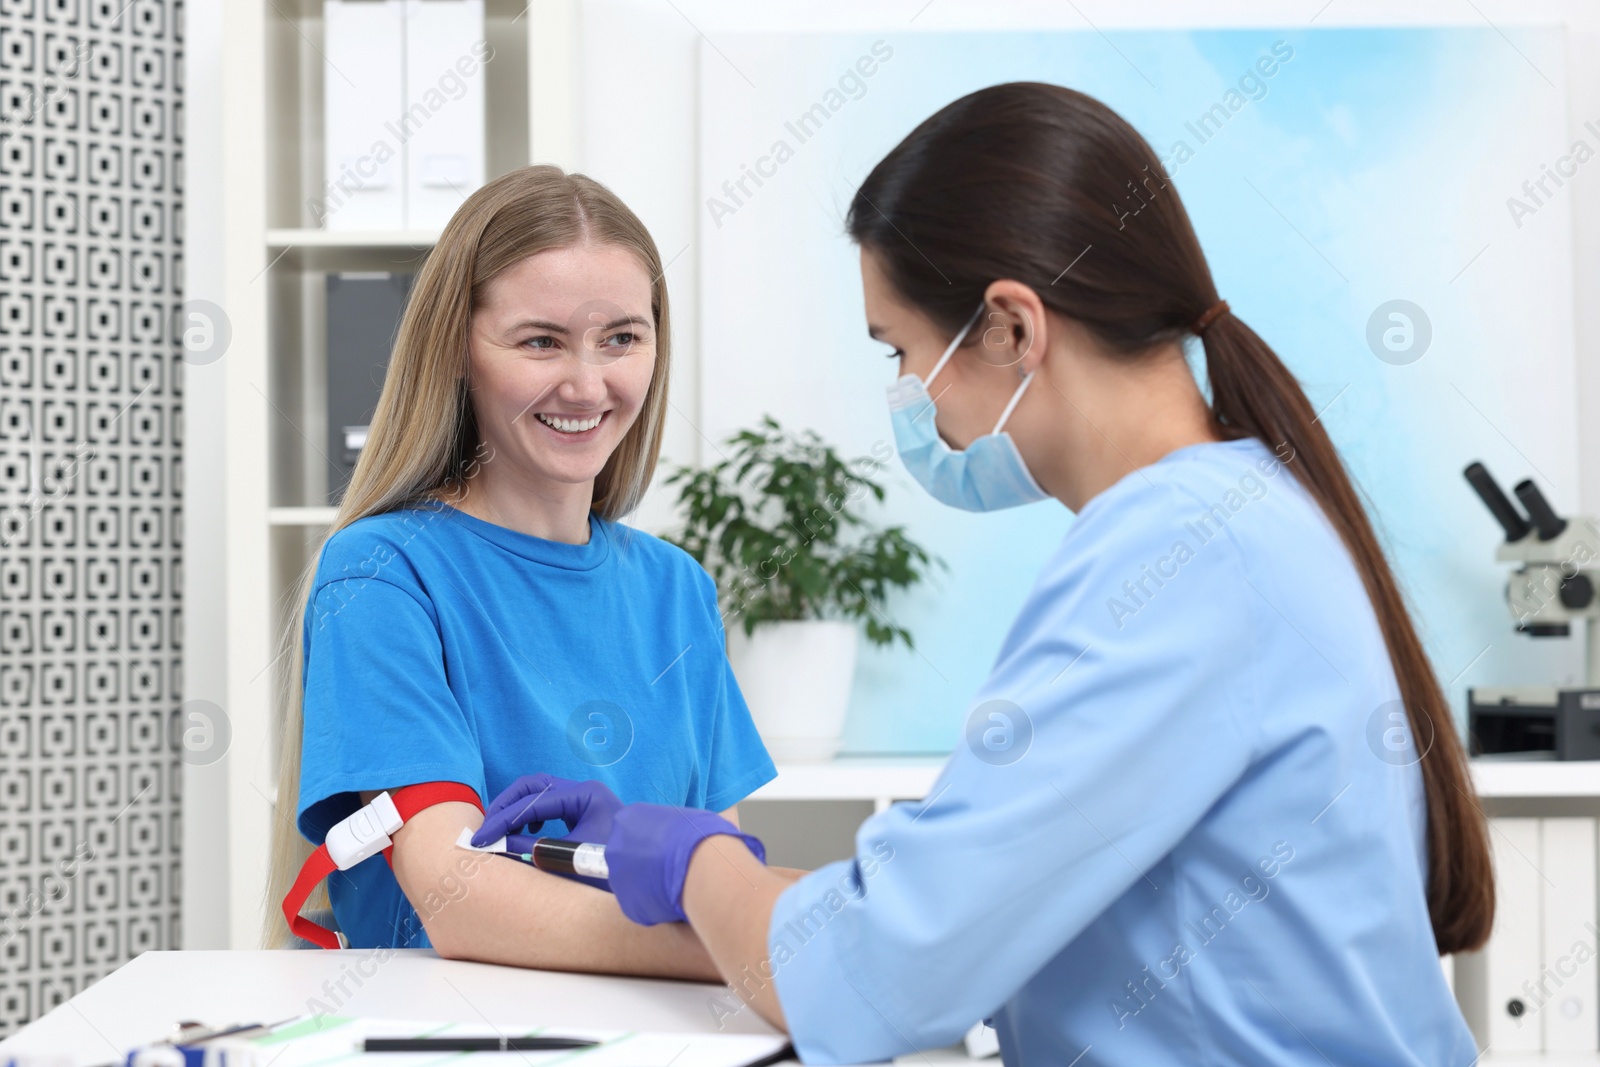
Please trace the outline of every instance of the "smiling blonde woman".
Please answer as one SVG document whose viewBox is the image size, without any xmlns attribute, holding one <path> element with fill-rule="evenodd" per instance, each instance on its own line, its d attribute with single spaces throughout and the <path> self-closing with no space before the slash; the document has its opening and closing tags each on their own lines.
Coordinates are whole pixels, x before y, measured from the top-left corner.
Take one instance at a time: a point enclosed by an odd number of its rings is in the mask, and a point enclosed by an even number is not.
<svg viewBox="0 0 1600 1067">
<path fill-rule="evenodd" d="M 380 791 L 433 781 L 463 783 L 485 799 L 503 791 L 531 763 L 567 777 L 599 780 L 631 799 L 725 810 L 776 775 L 727 664 L 715 588 L 706 573 L 683 551 L 618 521 L 636 506 L 651 478 L 661 443 L 670 362 L 667 289 L 657 247 L 637 217 L 607 188 L 581 175 L 539 165 L 510 172 L 475 191 L 451 220 L 416 278 L 366 445 L 320 553 L 301 580 L 285 646 L 279 798 L 295 798 L 294 818 L 275 822 L 266 940 L 277 947 L 294 941 L 278 908 L 313 843 Z M 511 861 L 479 862 L 461 876 L 456 835 L 483 818 L 472 804 L 448 801 L 418 812 L 395 834 L 391 865 L 376 855 L 330 877 L 326 895 L 351 947 L 433 947 L 442 955 L 529 966 L 715 979 L 715 967 L 687 925 L 643 929 L 628 922 L 609 893 Z"/>
</svg>

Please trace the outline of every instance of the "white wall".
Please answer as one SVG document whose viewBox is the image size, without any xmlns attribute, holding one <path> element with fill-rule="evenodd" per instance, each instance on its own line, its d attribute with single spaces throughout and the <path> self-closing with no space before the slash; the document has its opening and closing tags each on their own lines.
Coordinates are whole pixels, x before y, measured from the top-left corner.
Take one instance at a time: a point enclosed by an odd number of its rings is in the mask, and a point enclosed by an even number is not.
<svg viewBox="0 0 1600 1067">
<path fill-rule="evenodd" d="M 760 412 L 728 411 L 733 390 L 702 378 L 711 364 L 693 358 L 710 344 L 725 359 L 729 324 L 722 316 L 711 330 L 697 321 L 708 301 L 699 290 L 708 256 L 705 198 L 726 174 L 696 175 L 704 153 L 701 139 L 758 147 L 788 114 L 766 112 L 783 91 L 770 83 L 777 74 L 739 34 L 772 32 L 879 35 L 901 46 L 918 33 L 1072 30 L 1094 44 L 1096 31 L 1162 28 L 1326 28 L 1379 25 L 1460 26 L 1504 40 L 1505 65 L 1496 71 L 1556 97 L 1545 115 L 1565 109 L 1571 137 L 1587 136 L 1581 123 L 1600 116 L 1600 85 L 1594 72 L 1600 47 L 1600 13 L 1576 3 L 1478 4 L 1333 4 L 1193 3 L 1044 5 L 1021 2 L 958 5 L 953 3 L 753 5 L 697 0 L 669 5 L 651 0 L 594 0 L 582 9 L 578 63 L 579 166 L 612 186 L 639 211 L 673 265 L 670 271 L 675 321 L 674 403 L 664 460 L 694 463 L 717 458 L 708 441 L 720 439 L 732 422 L 747 422 Z M 1582 169 L 1563 189 L 1559 208 L 1539 220 L 1559 224 L 1559 236 L 1546 225 L 1534 236 L 1566 238 L 1565 211 L 1575 222 L 1572 288 L 1579 296 L 1574 332 L 1578 371 L 1550 352 L 1527 352 L 1528 334 L 1515 319 L 1528 306 L 1517 290 L 1527 279 L 1514 269 L 1498 292 L 1503 354 L 1482 381 L 1461 379 L 1466 392 L 1485 394 L 1461 404 L 1442 372 L 1463 370 L 1435 360 L 1416 369 L 1445 399 L 1434 402 L 1420 391 L 1406 398 L 1410 403 L 1455 403 L 1460 410 L 1440 413 L 1467 442 L 1445 441 L 1437 451 L 1452 458 L 1406 475 L 1449 506 L 1435 529 L 1404 515 L 1397 553 L 1450 555 L 1434 569 L 1460 570 L 1464 589 L 1446 605 L 1429 601 L 1442 620 L 1469 619 L 1472 633 L 1459 626 L 1421 624 L 1459 708 L 1467 685 L 1582 680 L 1579 641 L 1533 641 L 1515 634 L 1499 603 L 1504 568 L 1493 561 L 1494 525 L 1468 492 L 1458 472 L 1470 459 L 1483 458 L 1507 485 L 1537 470 L 1558 511 L 1600 511 L 1600 465 L 1582 460 L 1595 454 L 1600 377 L 1593 354 L 1599 323 L 1582 294 L 1592 291 L 1596 273 L 1596 179 Z M 843 306 L 851 279 L 819 286 L 816 273 L 796 268 L 793 297 L 739 317 L 741 331 L 766 316 L 769 329 L 785 334 L 763 355 L 792 360 L 803 350 L 795 335 L 804 334 L 827 348 L 815 357 L 827 366 L 840 340 L 836 330 L 819 331 L 807 305 Z M 926 711 L 886 706 L 894 701 L 864 699 L 865 675 L 880 668 L 880 656 L 867 655 L 851 721 L 868 712 L 903 724 L 887 733 L 913 733 L 917 713 L 948 719 L 959 714 L 970 689 L 966 677 L 918 696 Z M 1565 75 L 1554 62 L 1548 82 L 1511 40 L 1515 26 L 1565 26 L 1568 50 Z M 800 174 L 810 163 L 789 163 L 779 179 L 790 187 L 809 177 L 806 225 L 838 225 L 828 214 L 839 184 Z M 1490 196 L 1463 210 L 1462 232 L 1450 238 L 1476 249 L 1491 226 L 1507 229 L 1499 204 Z M 1426 180 L 1394 187 L 1384 201 L 1351 208 L 1376 218 L 1403 217 L 1411 200 L 1431 195 Z M 1329 423 L 1347 422 L 1346 434 L 1359 436 L 1387 416 L 1347 399 Z M 696 129 L 697 117 L 732 113 L 748 118 L 748 138 Z M 838 159 L 859 163 L 860 151 L 839 147 L 855 130 L 830 125 L 827 169 L 848 170 Z M 669 493 L 657 491 L 636 520 L 652 530 L 672 523 Z M 899 86 L 886 87 L 849 106 L 857 112 L 891 106 Z M 754 213 L 793 209 L 800 198 L 765 191 Z M 754 389 L 744 374 L 737 391 L 753 405 L 768 404 L 774 388 Z M 1470 138 L 1475 123 L 1466 101 L 1449 125 Z M 1522 379 L 1510 370 L 1531 361 L 1561 369 Z M 1338 383 L 1307 382 L 1313 400 L 1330 400 Z M 998 644 L 1000 624 L 985 619 L 979 641 Z M 888 666 L 882 688 L 903 693 L 902 676 Z M 794 247 L 773 249 L 770 256 L 794 264 L 802 255 Z M 1565 325 L 1540 322 L 1539 336 L 1565 337 Z M 749 96 L 731 103 L 697 99 L 708 92 Z M 597 56 L 626 57 L 627 77 Z M 894 521 L 901 521 L 916 502 L 900 499 Z M 1476 285 L 1493 254 L 1462 285 Z M 769 278 L 782 270 L 763 258 L 761 272 Z M 1528 254 L 1528 231 L 1517 235 L 1517 250 Z M 1547 305 L 1565 306 L 1567 295 L 1550 293 Z M 1497 173 L 1485 188 L 1507 186 L 1506 175 Z M 750 230 L 743 213 L 726 229 Z M 927 610 L 930 595 L 914 597 L 916 610 Z M 860 728 L 847 730 L 847 738 L 871 739 Z M 1579 456 L 1570 455 L 1575 416 Z M 1473 415 L 1466 404 L 1487 406 L 1489 414 Z M 951 71 L 951 84 L 963 84 L 964 70 Z M 862 452 L 862 439 L 850 441 L 846 451 Z M 1505 420 L 1495 403 L 1520 414 Z M 1539 414 L 1543 396 L 1548 397 L 1549 417 Z M 1022 595 L 1006 586 L 1000 600 Z M 1022 551 L 1039 553 L 1035 537 Z M 1360 254 L 1376 258 L 1382 251 L 1364 248 Z M 1478 657 L 1487 640 L 1493 649 Z"/>
<path fill-rule="evenodd" d="M 673 393 L 677 412 L 670 424 L 665 451 L 669 459 L 692 464 L 705 458 L 698 407 L 699 381 L 693 357 L 698 341 L 698 216 L 696 50 L 709 34 L 758 31 L 981 31 L 1031 29 L 1089 30 L 1273 26 L 1460 25 L 1464 26 L 1565 25 L 1568 32 L 1568 107 L 1573 136 L 1580 136 L 1583 120 L 1600 117 L 1600 5 L 1574 0 L 1385 3 L 1351 0 L 1276 3 L 1253 0 L 1211 0 L 1203 5 L 1177 0 L 1061 3 L 995 0 L 977 4 L 938 0 L 745 4 L 730 0 L 592 0 L 583 6 L 579 34 L 576 165 L 611 185 L 638 212 L 655 235 L 665 258 L 679 255 L 670 271 L 677 357 Z M 1576 392 L 1581 436 L 1578 486 L 1558 487 L 1557 509 L 1600 512 L 1600 464 L 1592 461 L 1600 445 L 1600 302 L 1585 299 L 1600 282 L 1600 182 L 1584 170 L 1567 185 L 1575 221 L 1578 381 L 1550 383 L 1554 404 Z M 655 493 L 637 519 L 650 528 L 671 521 L 670 503 Z"/>
<path fill-rule="evenodd" d="M 186 500 L 183 535 L 184 600 L 183 699 L 218 699 L 226 690 L 226 658 L 221 653 L 227 606 L 220 598 L 191 595 L 227 564 L 222 509 L 196 506 L 196 499 L 210 499 L 223 482 L 223 380 L 219 374 L 185 374 L 183 464 Z M 223 303 L 222 93 L 225 85 L 222 6 L 219 0 L 188 5 L 185 28 L 185 214 L 186 220 L 184 298 Z M 228 947 L 227 866 L 218 859 L 218 842 L 226 841 L 228 760 L 202 766 L 186 763 L 183 768 L 182 877 L 183 925 L 181 947 L 187 949 Z"/>
</svg>

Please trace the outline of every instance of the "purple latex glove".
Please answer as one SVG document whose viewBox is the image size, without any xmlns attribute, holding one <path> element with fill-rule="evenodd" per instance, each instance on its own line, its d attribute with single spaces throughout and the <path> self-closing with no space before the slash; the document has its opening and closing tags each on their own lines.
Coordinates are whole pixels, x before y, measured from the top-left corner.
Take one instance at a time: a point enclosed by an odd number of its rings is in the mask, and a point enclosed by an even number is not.
<svg viewBox="0 0 1600 1067">
<path fill-rule="evenodd" d="M 740 838 L 762 864 L 766 861 L 762 841 L 743 832 L 716 813 L 700 809 L 638 803 L 625 806 L 613 813 L 611 833 L 605 844 L 611 887 L 625 916 L 643 925 L 686 920 L 681 901 L 688 866 L 695 849 L 711 835 L 726 834 Z"/>
<path fill-rule="evenodd" d="M 608 787 L 597 781 L 575 781 L 540 773 L 521 777 L 499 794 L 486 811 L 483 825 L 473 834 L 472 843 L 481 847 L 505 835 L 508 850 L 518 853 L 530 853 L 537 836 L 546 819 L 562 819 L 570 830 L 563 840 L 605 844 L 611 834 L 613 814 L 624 805 Z M 611 889 L 606 880 L 576 875 L 561 875 L 604 890 Z"/>
</svg>

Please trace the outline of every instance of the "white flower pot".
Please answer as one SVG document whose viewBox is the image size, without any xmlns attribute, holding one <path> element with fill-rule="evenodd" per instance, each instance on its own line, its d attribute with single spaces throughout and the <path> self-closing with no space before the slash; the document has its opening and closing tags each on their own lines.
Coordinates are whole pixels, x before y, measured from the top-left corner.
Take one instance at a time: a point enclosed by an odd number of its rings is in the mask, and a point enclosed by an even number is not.
<svg viewBox="0 0 1600 1067">
<path fill-rule="evenodd" d="M 832 759 L 838 752 L 855 669 L 858 629 L 854 622 L 827 620 L 763 622 L 747 637 L 740 622 L 734 621 L 728 628 L 729 657 L 738 683 L 760 735 L 775 762 L 817 762 Z"/>
</svg>

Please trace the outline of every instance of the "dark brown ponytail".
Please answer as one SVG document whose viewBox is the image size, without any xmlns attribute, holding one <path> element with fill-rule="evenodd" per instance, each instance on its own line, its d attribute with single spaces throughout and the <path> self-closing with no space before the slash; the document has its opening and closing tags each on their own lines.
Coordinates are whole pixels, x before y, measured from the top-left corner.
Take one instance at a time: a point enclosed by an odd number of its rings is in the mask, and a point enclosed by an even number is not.
<svg viewBox="0 0 1600 1067">
<path fill-rule="evenodd" d="M 1219 297 L 1187 214 L 1152 148 L 1121 117 L 1093 98 L 1059 86 L 1013 82 L 984 89 L 955 101 L 924 121 L 871 171 L 853 200 L 846 220 L 850 237 L 874 251 L 899 293 L 953 335 L 991 281 L 1006 277 L 1031 285 L 1050 309 L 1085 325 L 1109 348 L 1133 358 L 1164 342 L 1183 340 Z M 1341 536 L 1362 578 L 1381 628 L 1418 747 L 1427 806 L 1428 904 L 1438 951 L 1446 954 L 1479 948 L 1494 920 L 1494 891 L 1487 831 L 1451 711 L 1354 485 L 1298 382 L 1270 347 L 1240 318 L 1224 310 L 1202 332 L 1212 410 L 1223 437 L 1256 437 L 1285 457 Z"/>
</svg>

